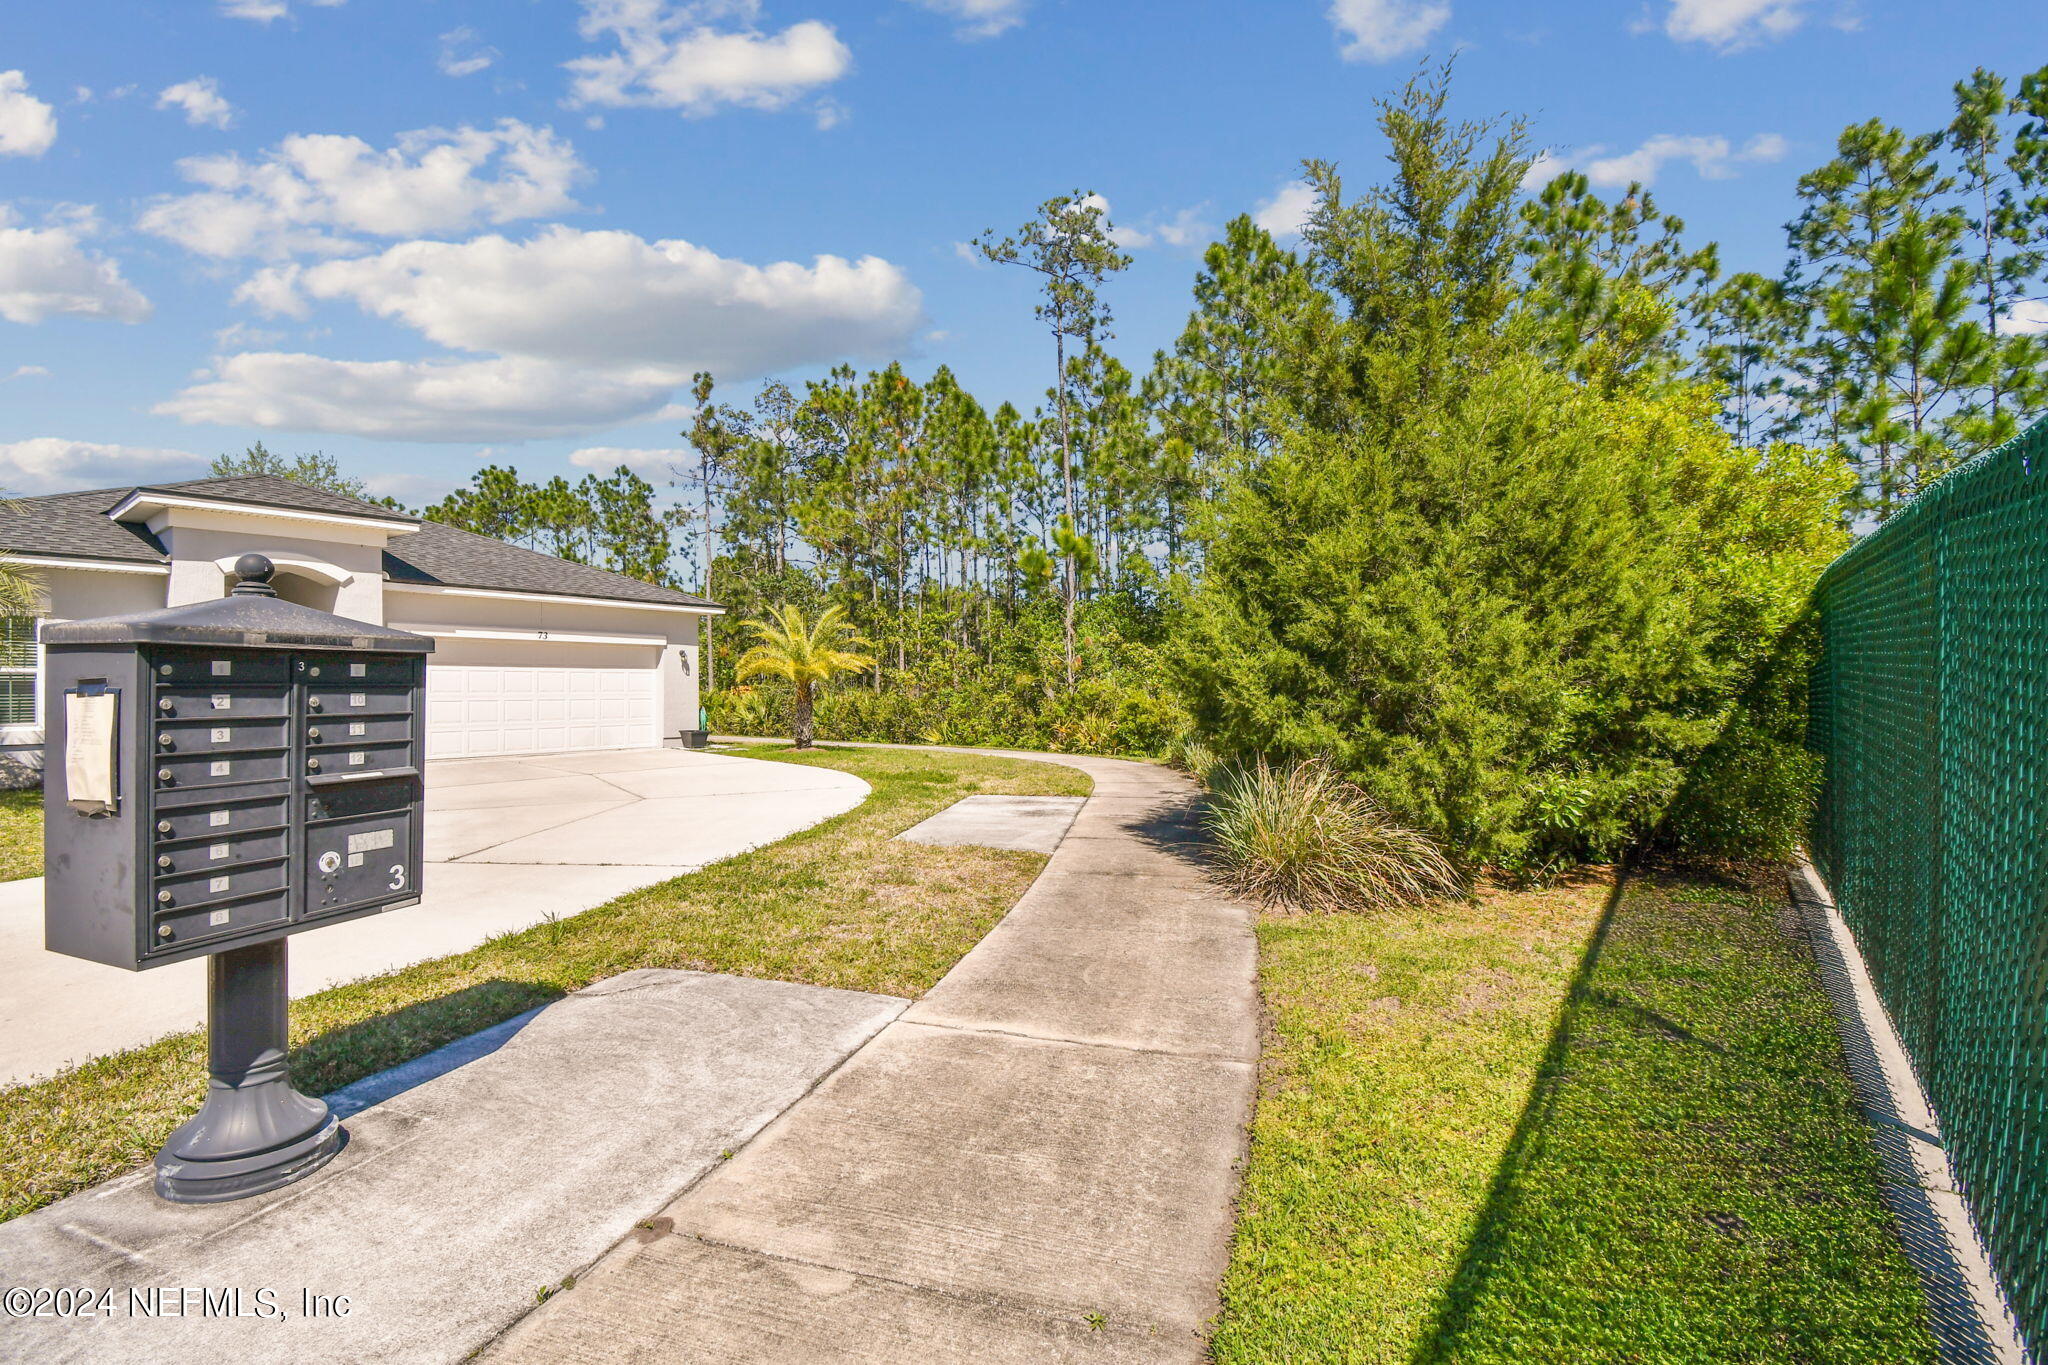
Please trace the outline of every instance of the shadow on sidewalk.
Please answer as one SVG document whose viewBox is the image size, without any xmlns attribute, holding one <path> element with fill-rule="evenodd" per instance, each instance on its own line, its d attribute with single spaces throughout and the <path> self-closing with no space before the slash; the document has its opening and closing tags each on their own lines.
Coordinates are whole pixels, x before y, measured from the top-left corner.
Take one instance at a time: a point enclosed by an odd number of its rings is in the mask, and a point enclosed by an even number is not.
<svg viewBox="0 0 2048 1365">
<path fill-rule="evenodd" d="M 317 1035 L 294 1049 L 291 1062 L 294 1084 L 306 1094 L 321 1096 L 407 1063 L 562 998 L 565 993 L 556 987 L 496 978 Z"/>
</svg>

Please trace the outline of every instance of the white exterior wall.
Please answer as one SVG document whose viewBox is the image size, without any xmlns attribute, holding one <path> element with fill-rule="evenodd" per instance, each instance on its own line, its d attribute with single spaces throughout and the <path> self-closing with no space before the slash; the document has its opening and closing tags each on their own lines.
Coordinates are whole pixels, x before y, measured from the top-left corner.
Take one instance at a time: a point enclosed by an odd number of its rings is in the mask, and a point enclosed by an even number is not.
<svg viewBox="0 0 2048 1365">
<path fill-rule="evenodd" d="M 38 614 L 39 623 L 60 622 L 163 608 L 168 577 L 165 573 L 41 568 L 29 569 L 43 586 L 43 608 Z M 41 773 L 43 728 L 40 723 L 0 726 L 0 784 L 17 785 L 36 780 Z M 40 684 L 42 671 L 39 647 L 37 703 L 39 717 L 43 703 Z"/>
<path fill-rule="evenodd" d="M 344 540 L 328 539 L 328 532 L 345 530 L 255 515 L 226 517 L 179 508 L 152 526 L 172 559 L 167 606 L 220 598 L 233 581 L 220 565 L 251 552 L 267 555 L 277 566 L 279 579 L 294 575 L 333 587 L 333 613 L 374 624 L 384 624 L 382 553 L 387 537 L 382 531 L 365 531 Z"/>
</svg>

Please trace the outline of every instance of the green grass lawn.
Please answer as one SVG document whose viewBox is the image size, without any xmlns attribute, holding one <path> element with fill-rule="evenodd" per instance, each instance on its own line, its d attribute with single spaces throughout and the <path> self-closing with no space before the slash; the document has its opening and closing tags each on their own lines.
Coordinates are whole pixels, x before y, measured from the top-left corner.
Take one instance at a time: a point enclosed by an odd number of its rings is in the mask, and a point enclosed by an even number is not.
<svg viewBox="0 0 2048 1365">
<path fill-rule="evenodd" d="M 1408 1365 L 1553 1362 L 1909 1362 L 1935 1359 L 1918 1289 L 1877 1196 L 1875 1159 L 1852 1102 L 1828 1005 L 1776 884 L 1741 889 L 1638 876 L 1615 898 L 1603 877 L 1530 893 L 1487 892 L 1475 903 L 1360 916 L 1264 917 L 1258 934 L 1269 1032 L 1240 1219 L 1213 1356 L 1219 1362 L 1404 1362 Z"/>
<path fill-rule="evenodd" d="M 43 835 L 42 794 L 40 790 L 0 790 L 0 882 L 38 876 L 43 872 Z"/>
<path fill-rule="evenodd" d="M 969 847 L 946 848 L 891 842 L 894 834 L 971 793 L 1086 795 L 1090 780 L 1076 770 L 1020 761 L 928 752 L 827 748 L 800 755 L 788 749 L 749 746 L 749 756 L 844 769 L 867 779 L 874 792 L 859 808 L 772 845 L 625 896 L 581 915 L 493 939 L 472 950 L 318 993 L 291 1006 L 295 1082 L 308 1093 L 323 1094 L 599 979 L 637 967 L 689 968 L 913 997 L 926 992 L 1016 901 L 1046 861 L 1043 855 Z M 205 1085 L 203 1035 L 195 1031 L 91 1062 L 56 1077 L 0 1089 L 0 1218 L 12 1217 L 148 1160 L 174 1127 L 197 1108 Z"/>
</svg>

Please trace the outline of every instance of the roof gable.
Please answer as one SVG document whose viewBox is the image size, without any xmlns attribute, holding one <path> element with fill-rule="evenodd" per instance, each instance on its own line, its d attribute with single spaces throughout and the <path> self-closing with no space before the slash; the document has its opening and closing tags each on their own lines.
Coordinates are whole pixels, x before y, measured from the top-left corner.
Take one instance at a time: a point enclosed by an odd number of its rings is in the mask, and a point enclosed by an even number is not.
<svg viewBox="0 0 2048 1365">
<path fill-rule="evenodd" d="M 112 521 L 107 513 L 134 492 L 151 492 L 313 512 L 403 520 L 417 527 L 383 555 L 383 571 L 392 582 L 718 609 L 706 599 L 594 566 L 580 564 L 442 524 L 410 517 L 380 505 L 271 476 L 258 474 L 135 487 L 97 489 L 27 498 L 0 507 L 0 552 L 162 565 L 168 558 L 163 545 L 142 526 Z"/>
</svg>

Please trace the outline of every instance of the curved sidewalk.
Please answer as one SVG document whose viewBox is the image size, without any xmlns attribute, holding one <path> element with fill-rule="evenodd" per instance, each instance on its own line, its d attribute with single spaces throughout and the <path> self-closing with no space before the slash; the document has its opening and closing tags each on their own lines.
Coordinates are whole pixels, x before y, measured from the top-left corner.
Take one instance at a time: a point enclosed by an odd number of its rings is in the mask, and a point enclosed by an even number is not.
<svg viewBox="0 0 2048 1365">
<path fill-rule="evenodd" d="M 1197 858 L 1191 782 L 1153 764 L 982 750 L 1066 764 L 1091 774 L 1096 788 L 1044 872 L 1010 914 L 937 985 L 753 1140 L 503 1337 L 485 1358 L 512 1361 L 1199 1361 L 1224 1268 L 1257 1054 L 1255 951 L 1250 910 L 1210 887 Z"/>
</svg>

